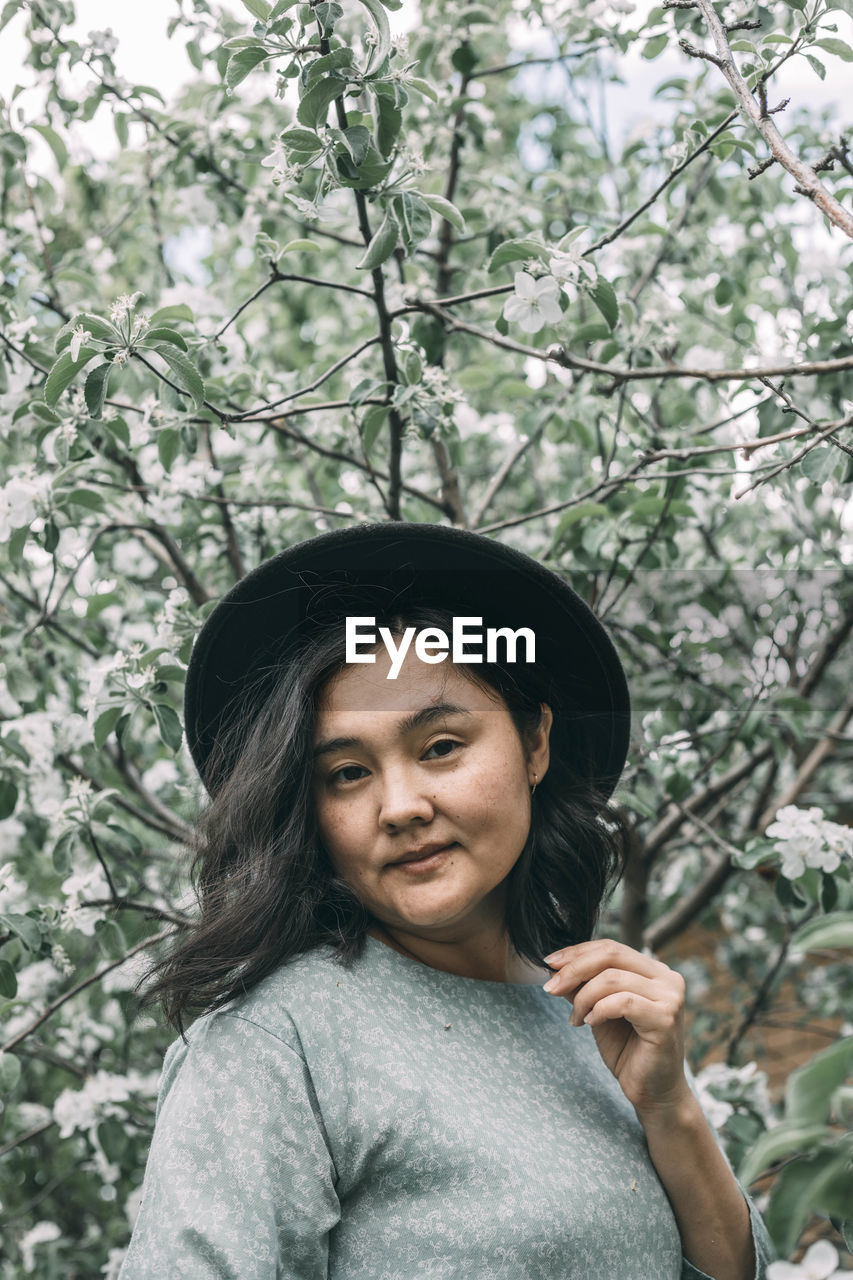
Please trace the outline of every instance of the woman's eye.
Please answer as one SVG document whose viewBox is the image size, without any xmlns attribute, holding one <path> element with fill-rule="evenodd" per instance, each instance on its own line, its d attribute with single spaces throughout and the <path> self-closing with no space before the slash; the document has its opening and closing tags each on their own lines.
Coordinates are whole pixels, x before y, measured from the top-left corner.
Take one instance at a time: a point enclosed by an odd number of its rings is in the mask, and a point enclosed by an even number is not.
<svg viewBox="0 0 853 1280">
<path fill-rule="evenodd" d="M 434 743 L 427 749 L 427 753 L 441 747 L 448 747 L 452 749 L 460 748 L 462 744 L 454 740 L 444 739 Z M 442 751 L 439 758 L 445 758 L 452 754 L 452 750 L 448 751 Z"/>
<path fill-rule="evenodd" d="M 362 766 L 349 765 L 351 766 L 345 766 L 331 774 L 328 780 L 333 784 L 339 782 L 351 782 L 359 780 L 356 778 L 343 776 L 353 770 L 358 771 L 365 772 Z"/>
</svg>

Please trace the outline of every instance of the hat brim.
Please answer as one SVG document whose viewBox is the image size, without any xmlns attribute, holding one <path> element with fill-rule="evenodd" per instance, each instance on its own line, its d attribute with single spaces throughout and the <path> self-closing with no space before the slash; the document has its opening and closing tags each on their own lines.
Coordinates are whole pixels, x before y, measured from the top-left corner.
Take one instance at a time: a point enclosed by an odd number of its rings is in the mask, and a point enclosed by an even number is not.
<svg viewBox="0 0 853 1280">
<path fill-rule="evenodd" d="M 608 633 L 583 600 L 558 575 L 528 556 L 490 538 L 448 526 L 397 522 L 354 526 L 321 535 L 291 547 L 261 564 L 233 587 L 211 611 L 195 641 L 187 672 L 184 706 L 187 742 L 203 782 L 212 793 L 221 779 L 212 776 L 211 753 L 218 733 L 246 705 L 249 689 L 256 698 L 273 685 L 281 666 L 317 629 L 350 616 L 380 616 L 405 603 L 441 607 L 458 616 L 482 617 L 484 626 L 530 627 L 536 636 L 535 673 L 520 661 L 512 670 L 521 683 L 527 677 L 556 704 L 552 738 L 575 772 L 592 778 L 604 796 L 612 793 L 625 763 L 630 726 L 630 702 L 624 671 Z"/>
</svg>

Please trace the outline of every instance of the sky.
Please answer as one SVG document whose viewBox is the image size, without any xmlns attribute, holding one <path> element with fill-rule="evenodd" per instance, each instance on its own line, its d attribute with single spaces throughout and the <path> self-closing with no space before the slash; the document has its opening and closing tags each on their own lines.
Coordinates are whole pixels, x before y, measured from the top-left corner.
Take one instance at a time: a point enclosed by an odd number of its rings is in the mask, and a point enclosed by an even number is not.
<svg viewBox="0 0 853 1280">
<path fill-rule="evenodd" d="M 167 23 L 178 11 L 178 0 L 148 0 L 143 4 L 119 0 L 76 0 L 77 20 L 70 33 L 84 39 L 89 31 L 111 29 L 119 42 L 115 60 L 119 74 L 131 82 L 153 85 L 169 101 L 184 80 L 196 75 L 187 58 L 182 28 L 169 40 L 166 35 Z M 654 87 L 671 76 L 684 74 L 687 60 L 674 46 L 652 61 L 645 61 L 636 47 L 618 62 L 624 84 L 607 89 L 607 113 L 611 130 L 618 137 L 641 125 L 643 120 L 668 115 L 672 106 L 655 100 Z M 827 67 L 826 79 L 822 82 L 801 56 L 790 61 L 778 78 L 778 93 L 792 96 L 792 105 L 803 104 L 814 110 L 822 105 L 848 103 L 845 113 L 840 106 L 834 114 L 850 127 L 850 93 L 851 65 L 834 56 L 821 55 Z M 8 99 L 15 84 L 32 84 L 35 73 L 22 66 L 25 44 L 23 38 L 25 17 L 22 11 L 0 34 L 0 96 Z M 107 158 L 117 147 L 109 111 L 101 109 L 90 124 L 76 126 L 82 143 L 95 156 Z M 393 35 L 409 31 L 417 23 L 417 4 L 404 0 L 401 10 L 388 14 Z M 518 20 L 516 57 L 536 52 L 536 32 Z M 838 10 L 830 16 L 838 28 L 837 35 L 853 42 L 853 18 Z M 27 118 L 32 118 L 39 100 L 34 89 L 20 95 L 15 105 L 21 104 Z M 248 30 L 252 20 L 240 0 L 218 0 L 222 8 L 246 20 Z M 77 71 L 77 84 L 81 89 L 92 77 L 82 66 Z M 632 22 L 652 5 L 655 0 L 639 0 Z M 539 78 L 547 74 L 541 66 L 535 71 Z M 45 148 L 44 159 L 49 169 L 50 158 Z"/>
</svg>

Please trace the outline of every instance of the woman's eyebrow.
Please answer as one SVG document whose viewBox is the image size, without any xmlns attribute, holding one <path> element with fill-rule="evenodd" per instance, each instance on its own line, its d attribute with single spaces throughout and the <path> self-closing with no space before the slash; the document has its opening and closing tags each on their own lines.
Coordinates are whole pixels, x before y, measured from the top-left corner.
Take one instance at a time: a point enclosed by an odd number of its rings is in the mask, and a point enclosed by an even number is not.
<svg viewBox="0 0 853 1280">
<path fill-rule="evenodd" d="M 414 730 L 450 715 L 471 717 L 472 713 L 467 709 L 458 705 L 445 702 L 426 706 L 400 720 L 397 725 L 398 735 L 404 736 Z M 338 737 L 333 739 L 323 740 L 313 750 L 312 759 L 316 759 L 321 755 L 340 750 L 363 746 L 363 740 L 356 737 Z"/>
</svg>

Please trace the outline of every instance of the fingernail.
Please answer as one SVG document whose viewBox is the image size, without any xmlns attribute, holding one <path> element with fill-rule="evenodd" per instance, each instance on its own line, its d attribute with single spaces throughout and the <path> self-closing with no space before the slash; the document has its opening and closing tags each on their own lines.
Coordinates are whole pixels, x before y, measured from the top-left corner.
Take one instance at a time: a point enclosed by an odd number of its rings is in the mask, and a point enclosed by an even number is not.
<svg viewBox="0 0 853 1280">
<path fill-rule="evenodd" d="M 550 954 L 544 958 L 545 963 L 550 963 L 558 959 L 562 953 L 561 951 L 557 951 Z"/>
<path fill-rule="evenodd" d="M 553 991 L 558 984 L 558 977 L 554 976 L 547 982 L 543 986 L 543 990 L 548 991 L 548 992 Z"/>
</svg>

